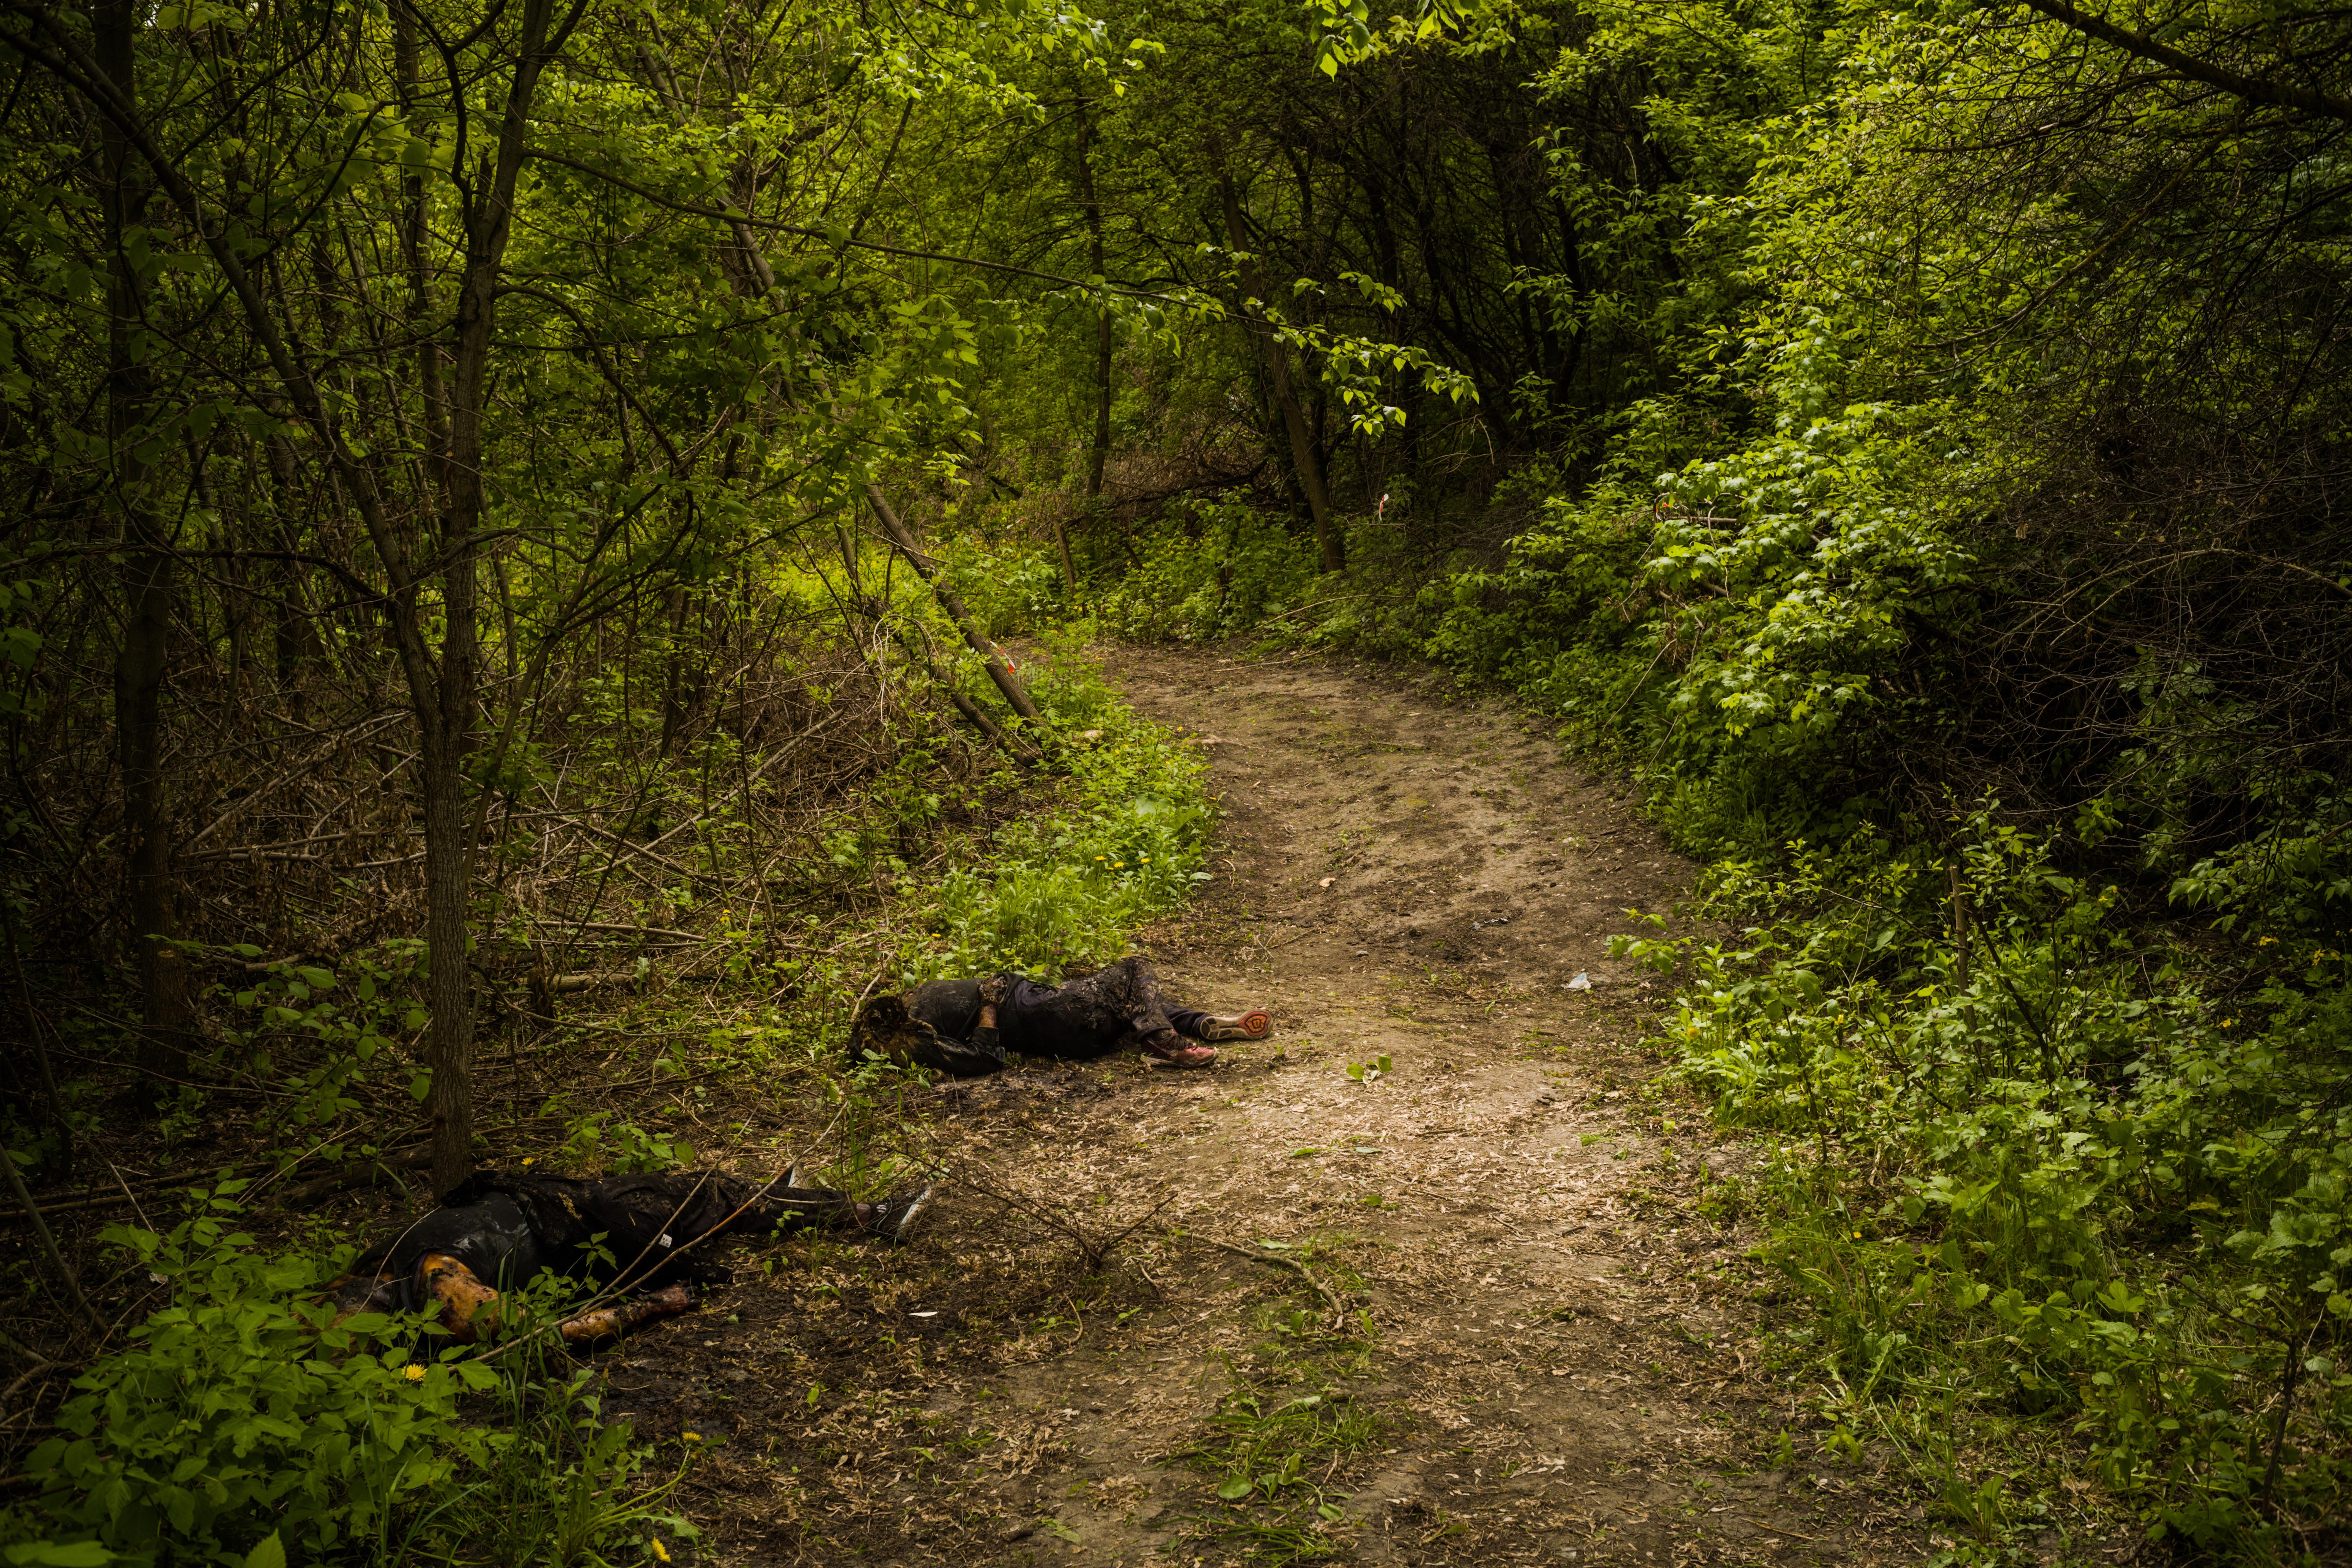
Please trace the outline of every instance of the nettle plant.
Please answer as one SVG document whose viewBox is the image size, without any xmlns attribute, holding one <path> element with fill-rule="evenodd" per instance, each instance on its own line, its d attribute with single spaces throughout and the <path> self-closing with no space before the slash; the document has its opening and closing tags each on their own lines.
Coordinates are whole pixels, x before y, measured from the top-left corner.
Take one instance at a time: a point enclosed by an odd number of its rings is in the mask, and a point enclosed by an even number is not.
<svg viewBox="0 0 2352 1568">
<path fill-rule="evenodd" d="M 336 1322 L 334 1307 L 315 1298 L 335 1271 L 332 1259 L 259 1255 L 250 1235 L 234 1228 L 241 1182 L 192 1194 L 196 1213 L 166 1233 L 112 1226 L 102 1237 L 172 1291 L 172 1304 L 131 1331 L 131 1348 L 94 1363 L 54 1417 L 57 1433 L 35 1448 L 24 1470 L 38 1489 L 32 1506 L 50 1536 L 97 1544 L 125 1563 L 238 1563 L 272 1535 L 305 1563 L 368 1544 L 390 1527 L 394 1512 L 487 1453 L 488 1435 L 457 1420 L 460 1394 L 497 1384 L 490 1367 L 446 1359 L 413 1361 L 409 1345 L 419 1325 L 373 1313 Z"/>
<path fill-rule="evenodd" d="M 426 960 L 423 941 L 399 939 L 344 957 L 339 969 L 290 963 L 271 963 L 232 996 L 245 1025 L 223 1029 L 221 1051 L 249 1073 L 275 1080 L 290 1099 L 275 1101 L 271 1113 L 284 1133 L 327 1124 L 361 1107 L 351 1089 L 401 1039 L 413 1038 L 426 1026 L 425 1011 L 415 994 Z M 421 1102 L 429 1089 L 429 1073 L 412 1066 L 407 1088 Z M 261 957 L 261 949 L 242 945 L 229 951 L 247 963 Z"/>
<path fill-rule="evenodd" d="M 1768 1184 L 1782 1219 L 1769 1250 L 1812 1312 L 1798 1352 L 1818 1368 L 1842 1409 L 1885 1411 L 1963 1380 L 1964 1413 L 2038 1415 L 2074 1421 L 2105 1485 L 2145 1501 L 2158 1527 L 2209 1543 L 2264 1532 L 2276 1513 L 2333 1510 L 2352 1447 L 2352 1005 L 2341 960 L 2319 947 L 2301 980 L 2231 1001 L 2207 993 L 2179 955 L 2147 952 L 2116 917 L 2116 892 L 2056 870 L 2048 842 L 1991 822 L 1989 810 L 1966 820 L 1943 855 L 1858 842 L 1835 852 L 1794 846 L 1781 865 L 1727 864 L 1711 885 L 1715 910 L 1741 927 L 1736 942 L 1623 941 L 1621 952 L 1687 969 L 1671 1030 L 1684 1079 L 1713 1096 L 1723 1118 L 1788 1137 Z"/>
</svg>

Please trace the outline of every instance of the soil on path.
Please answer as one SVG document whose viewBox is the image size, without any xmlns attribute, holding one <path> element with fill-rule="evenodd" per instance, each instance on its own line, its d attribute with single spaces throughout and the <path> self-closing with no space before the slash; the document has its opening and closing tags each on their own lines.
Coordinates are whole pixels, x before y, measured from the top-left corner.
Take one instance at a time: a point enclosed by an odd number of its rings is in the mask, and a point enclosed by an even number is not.
<svg viewBox="0 0 2352 1568">
<path fill-rule="evenodd" d="M 639 1342 L 614 1369 L 613 1406 L 646 1425 L 731 1434 L 694 1479 L 722 1558 L 784 1563 L 1139 1564 L 1316 1560 L 1400 1564 L 1912 1562 L 1930 1551 L 1916 1509 L 1867 1470 L 1796 1463 L 1774 1441 L 1790 1416 L 1756 1333 L 1759 1288 L 1735 1201 L 1743 1157 L 1650 1083 L 1658 1063 L 1638 1045 L 1662 998 L 1606 940 L 1672 908 L 1692 876 L 1622 801 L 1513 712 L 1389 670 L 1325 662 L 1255 662 L 1203 650 L 1120 650 L 1110 668 L 1133 702 L 1207 749 L 1223 819 L 1203 900 L 1145 944 L 1175 994 L 1209 1008 L 1268 1005 L 1278 1028 L 1199 1074 L 1149 1070 L 1132 1058 L 948 1086 L 919 1105 L 962 1182 L 923 1241 L 887 1255 L 808 1247 L 710 1309 L 743 1326 Z M 1067 1234 L 1097 1241 L 1141 1226 L 1091 1268 Z"/>
</svg>

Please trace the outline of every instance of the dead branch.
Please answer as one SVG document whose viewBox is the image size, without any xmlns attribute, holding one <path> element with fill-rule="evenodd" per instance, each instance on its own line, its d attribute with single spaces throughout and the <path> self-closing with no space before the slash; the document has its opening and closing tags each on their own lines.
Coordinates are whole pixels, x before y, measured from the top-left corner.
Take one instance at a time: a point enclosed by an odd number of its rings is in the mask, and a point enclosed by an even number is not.
<svg viewBox="0 0 2352 1568">
<path fill-rule="evenodd" d="M 1344 1310 L 1344 1302 L 1312 1274 L 1302 1263 L 1216 1237 L 1170 1227 L 1160 1234 L 1172 1241 L 1192 1241 L 1210 1246 L 1263 1265 L 1288 1271 L 1299 1279 L 1334 1312 Z"/>
</svg>

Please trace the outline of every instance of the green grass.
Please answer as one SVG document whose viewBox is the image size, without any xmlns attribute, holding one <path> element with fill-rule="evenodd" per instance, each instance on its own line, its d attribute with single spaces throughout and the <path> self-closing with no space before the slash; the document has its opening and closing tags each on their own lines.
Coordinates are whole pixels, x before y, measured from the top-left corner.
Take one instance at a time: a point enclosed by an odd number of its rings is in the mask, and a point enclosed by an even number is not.
<svg viewBox="0 0 2352 1568">
<path fill-rule="evenodd" d="M 1210 1434 L 1189 1456 L 1212 1482 L 1210 1500 L 1181 1526 L 1185 1540 L 1237 1550 L 1252 1560 L 1276 1565 L 1328 1559 L 1347 1553 L 1346 1493 L 1331 1484 L 1347 1459 L 1369 1451 L 1386 1427 L 1383 1415 L 1357 1399 L 1341 1383 L 1367 1369 L 1375 1347 L 1375 1330 L 1368 1310 L 1333 1326 L 1327 1317 L 1282 1297 L 1262 1307 L 1257 1326 L 1265 1336 L 1244 1357 L 1225 1359 L 1231 1383 L 1210 1422 Z M 1342 1289 L 1361 1281 L 1332 1255 L 1340 1243 L 1318 1237 L 1297 1250 Z"/>
</svg>

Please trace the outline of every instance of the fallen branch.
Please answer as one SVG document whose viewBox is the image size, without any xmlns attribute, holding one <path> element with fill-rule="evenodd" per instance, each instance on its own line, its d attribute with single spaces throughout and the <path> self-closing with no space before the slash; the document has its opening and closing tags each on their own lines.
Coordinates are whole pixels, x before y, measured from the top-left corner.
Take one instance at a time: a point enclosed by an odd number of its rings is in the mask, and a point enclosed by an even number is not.
<svg viewBox="0 0 2352 1568">
<path fill-rule="evenodd" d="M 608 986 L 637 984 L 643 977 L 633 971 L 582 972 L 554 975 L 547 979 L 547 989 L 553 994 L 569 994 Z"/>
<path fill-rule="evenodd" d="M 1072 1242 L 1087 1272 L 1097 1274 L 1120 1245 L 1146 1226 L 1175 1198 L 1175 1192 L 1168 1192 L 1140 1215 L 1114 1231 L 1101 1232 L 1089 1227 L 1064 1205 L 1027 1192 L 1015 1181 L 966 1151 L 951 1162 L 934 1152 L 927 1158 L 912 1150 L 902 1150 L 915 1164 L 1027 1216 Z"/>
<path fill-rule="evenodd" d="M 1213 1237 L 1172 1229 L 1160 1233 L 1171 1240 L 1189 1240 L 1201 1242 L 1261 1264 L 1289 1271 L 1297 1276 L 1334 1312 L 1344 1310 L 1344 1303 L 1300 1262 Z"/>
<path fill-rule="evenodd" d="M 12 1152 L 0 1147 L 0 1165 L 5 1165 L 13 1194 L 34 1230 L 44 1253 L 64 1288 L 66 1298 L 88 1320 L 101 1342 L 107 1334 L 107 1323 L 89 1302 L 45 1221 L 43 1214 L 26 1187 Z"/>
<path fill-rule="evenodd" d="M 10 1382 L 5 1389 L 0 1389 L 0 1412 L 4 1412 L 18 1392 L 27 1384 L 58 1373 L 69 1373 L 80 1366 L 79 1363 L 48 1359 L 37 1359 L 32 1366 Z"/>
<path fill-rule="evenodd" d="M 430 1169 L 432 1155 L 429 1146 L 422 1146 L 404 1154 L 380 1154 L 356 1163 L 353 1167 L 316 1179 L 289 1193 L 286 1201 L 302 1205 L 362 1184 L 375 1184 L 380 1173 L 392 1175 L 398 1184 L 398 1171 Z"/>
<path fill-rule="evenodd" d="M 986 636 L 959 596 L 941 575 L 938 563 L 927 555 L 876 484 L 868 484 L 866 495 L 890 542 L 931 590 L 943 610 L 962 633 L 972 651 L 982 658 L 986 673 L 1019 717 L 1042 730 L 1044 721 L 1025 689 L 995 643 Z"/>
</svg>

